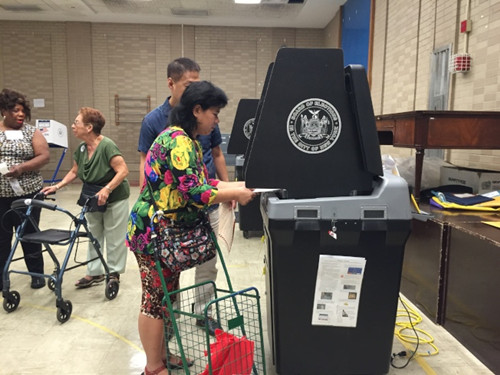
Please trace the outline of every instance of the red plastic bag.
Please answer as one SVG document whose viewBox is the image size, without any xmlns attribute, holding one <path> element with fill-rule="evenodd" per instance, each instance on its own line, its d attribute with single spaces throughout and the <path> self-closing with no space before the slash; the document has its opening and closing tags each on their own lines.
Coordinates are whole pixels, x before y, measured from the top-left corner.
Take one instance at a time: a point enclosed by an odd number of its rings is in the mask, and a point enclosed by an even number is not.
<svg viewBox="0 0 500 375">
<path fill-rule="evenodd" d="M 210 348 L 212 368 L 212 375 L 248 375 L 252 372 L 254 351 L 254 342 L 248 339 L 244 336 L 240 338 L 224 331 L 217 329 L 215 332 L 216 342 L 210 344 Z M 209 364 L 200 375 L 209 375 Z M 205 350 L 205 356 L 209 355 Z"/>
</svg>

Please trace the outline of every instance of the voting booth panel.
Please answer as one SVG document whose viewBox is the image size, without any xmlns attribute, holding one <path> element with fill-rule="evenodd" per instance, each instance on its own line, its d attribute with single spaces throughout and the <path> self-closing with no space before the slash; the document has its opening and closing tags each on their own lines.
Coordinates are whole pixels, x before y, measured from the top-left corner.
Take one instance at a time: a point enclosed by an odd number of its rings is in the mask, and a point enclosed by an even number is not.
<svg viewBox="0 0 500 375">
<path fill-rule="evenodd" d="M 228 154 L 245 155 L 246 151 L 253 129 L 255 121 L 255 117 L 259 100 L 257 99 L 241 99 L 238 104 L 232 129 L 230 139 L 227 150 Z"/>
<path fill-rule="evenodd" d="M 257 99 L 241 99 L 238 105 L 234 121 L 228 146 L 228 153 L 233 154 L 237 154 L 235 161 L 235 173 L 237 181 L 245 181 L 245 176 L 243 171 L 244 161 L 244 157 L 253 129 L 255 121 L 255 117 L 259 100 Z M 244 206 L 238 204 L 239 222 L 239 228 L 243 233 L 245 238 L 250 237 L 252 233 L 257 233 L 260 237 L 263 232 L 263 223 L 260 211 L 260 201 L 256 199 Z"/>
<path fill-rule="evenodd" d="M 274 65 L 271 70 L 267 87 L 263 89 L 262 107 L 256 117 L 256 125 L 247 152 L 244 169 L 248 187 L 279 188 L 287 191 L 288 198 L 308 198 L 314 196 L 330 196 L 363 194 L 371 191 L 374 176 L 382 174 L 382 166 L 374 115 L 364 69 L 360 66 L 349 67 L 344 71 L 342 49 L 304 49 L 282 48 L 278 52 Z M 247 163 L 250 156 L 252 163 Z"/>
<path fill-rule="evenodd" d="M 408 186 L 401 177 L 383 174 L 379 144 L 366 74 L 362 66 L 343 66 L 343 52 L 338 49 L 299 49 L 285 48 L 279 50 L 275 61 L 268 74 L 268 82 L 262 94 L 244 166 L 247 186 L 258 188 L 276 188 L 274 192 L 263 193 L 260 202 L 267 248 L 266 259 L 266 290 L 269 339 L 276 373 L 289 375 L 302 374 L 381 374 L 387 372 L 390 364 L 394 327 L 405 242 L 409 234 L 411 217 Z"/>
</svg>

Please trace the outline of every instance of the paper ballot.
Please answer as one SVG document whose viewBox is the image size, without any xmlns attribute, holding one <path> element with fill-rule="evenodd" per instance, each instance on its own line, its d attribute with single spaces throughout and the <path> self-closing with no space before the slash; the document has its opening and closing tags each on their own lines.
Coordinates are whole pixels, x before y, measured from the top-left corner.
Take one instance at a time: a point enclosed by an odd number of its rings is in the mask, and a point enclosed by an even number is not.
<svg viewBox="0 0 500 375">
<path fill-rule="evenodd" d="M 320 255 L 316 282 L 312 321 L 312 325 L 322 325 L 348 327 L 356 327 L 363 278 L 366 262 L 366 258 L 356 257 L 325 255 Z"/>
</svg>

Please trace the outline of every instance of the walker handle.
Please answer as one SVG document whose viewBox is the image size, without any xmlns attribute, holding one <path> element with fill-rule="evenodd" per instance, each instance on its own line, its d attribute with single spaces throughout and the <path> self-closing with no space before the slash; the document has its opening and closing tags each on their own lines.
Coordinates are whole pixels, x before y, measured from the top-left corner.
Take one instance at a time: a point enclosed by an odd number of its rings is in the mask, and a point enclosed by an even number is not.
<svg viewBox="0 0 500 375">
<path fill-rule="evenodd" d="M 50 210 L 54 211 L 57 209 L 57 205 L 55 204 L 40 200 L 36 199 L 32 199 L 28 198 L 29 199 L 19 199 L 13 202 L 12 201 L 11 207 L 12 209 L 16 209 L 24 207 L 31 206 L 30 205 L 38 207 L 50 209 Z"/>
</svg>

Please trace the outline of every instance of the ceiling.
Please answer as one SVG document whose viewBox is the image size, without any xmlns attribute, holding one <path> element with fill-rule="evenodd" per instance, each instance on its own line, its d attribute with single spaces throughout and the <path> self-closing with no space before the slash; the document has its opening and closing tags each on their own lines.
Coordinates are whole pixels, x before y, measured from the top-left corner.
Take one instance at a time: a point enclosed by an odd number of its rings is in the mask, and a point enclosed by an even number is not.
<svg viewBox="0 0 500 375">
<path fill-rule="evenodd" d="M 265 27 L 310 28 L 323 28 L 329 23 L 346 0 L 264 0 L 258 5 L 246 5 L 234 4 L 233 0 L 0 0 L 0 20 L 19 21 L 63 21 L 157 24 L 174 24 L 220 26 Z"/>
</svg>

